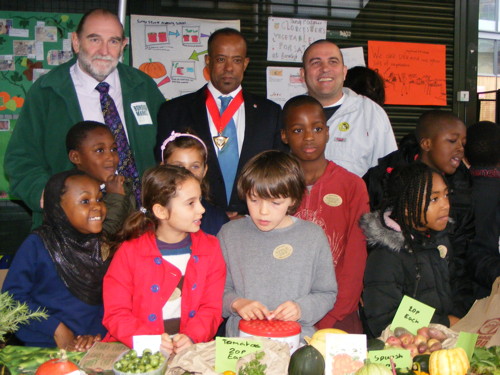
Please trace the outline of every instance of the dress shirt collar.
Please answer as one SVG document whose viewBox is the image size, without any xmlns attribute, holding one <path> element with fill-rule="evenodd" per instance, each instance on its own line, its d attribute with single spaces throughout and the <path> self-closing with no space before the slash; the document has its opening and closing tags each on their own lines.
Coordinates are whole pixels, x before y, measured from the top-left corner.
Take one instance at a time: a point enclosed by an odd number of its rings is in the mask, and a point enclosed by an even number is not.
<svg viewBox="0 0 500 375">
<path fill-rule="evenodd" d="M 242 89 L 241 85 L 235 90 L 232 92 L 228 94 L 222 94 L 219 90 L 215 88 L 211 81 L 209 81 L 207 86 L 216 101 L 216 102 L 220 109 L 220 107 L 221 99 L 220 101 L 219 96 L 230 96 L 234 99 L 236 96 Z"/>
<path fill-rule="evenodd" d="M 73 65 L 74 73 L 79 85 L 82 89 L 88 93 L 94 93 L 96 87 L 100 82 L 83 71 L 79 65 L 78 61 Z M 110 85 L 110 91 L 117 88 L 119 80 L 118 70 L 116 68 L 103 80 Z"/>
</svg>

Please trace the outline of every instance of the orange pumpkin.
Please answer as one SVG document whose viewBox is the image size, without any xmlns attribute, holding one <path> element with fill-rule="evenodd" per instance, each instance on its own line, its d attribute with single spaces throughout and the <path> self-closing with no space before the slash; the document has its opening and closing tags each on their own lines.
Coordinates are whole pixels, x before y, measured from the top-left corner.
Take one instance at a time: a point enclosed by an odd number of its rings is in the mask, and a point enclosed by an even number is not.
<svg viewBox="0 0 500 375">
<path fill-rule="evenodd" d="M 154 62 L 150 59 L 149 58 L 149 62 L 144 63 L 139 66 L 139 69 L 148 75 L 153 78 L 160 78 L 167 74 L 165 66 L 162 63 L 158 62 Z"/>
<path fill-rule="evenodd" d="M 10 94 L 6 92 L 0 92 L 0 111 L 2 111 L 6 109 L 5 103 L 6 104 L 10 99 Z"/>
</svg>

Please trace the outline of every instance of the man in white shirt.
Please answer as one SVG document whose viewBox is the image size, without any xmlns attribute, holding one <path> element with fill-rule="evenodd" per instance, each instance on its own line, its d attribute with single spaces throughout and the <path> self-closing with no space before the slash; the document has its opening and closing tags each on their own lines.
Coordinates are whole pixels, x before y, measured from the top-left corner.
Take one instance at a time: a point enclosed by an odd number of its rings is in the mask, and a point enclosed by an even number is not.
<svg viewBox="0 0 500 375">
<path fill-rule="evenodd" d="M 325 152 L 326 158 L 345 168 L 351 172 L 361 177 L 365 174 L 370 167 L 377 165 L 378 159 L 397 149 L 395 138 L 390 122 L 384 110 L 369 98 L 359 95 L 350 89 L 343 87 L 348 68 L 344 65 L 342 53 L 337 45 L 327 40 L 318 40 L 310 45 L 303 54 L 303 66 L 301 74 L 307 86 L 309 95 L 315 98 L 323 105 L 329 128 L 330 137 Z"/>
<path fill-rule="evenodd" d="M 153 146 L 156 134 L 156 117 L 159 107 L 165 100 L 155 83 L 150 77 L 136 69 L 122 64 L 119 60 L 128 41 L 124 35 L 123 28 L 116 15 L 104 9 L 95 9 L 85 14 L 72 37 L 73 49 L 79 56 L 59 66 L 37 80 L 28 93 L 25 103 L 16 124 L 6 152 L 4 167 L 10 183 L 11 193 L 25 202 L 33 211 L 33 227 L 38 226 L 41 222 L 41 210 L 40 199 L 46 183 L 51 175 L 73 167 L 68 157 L 65 144 L 66 133 L 72 125 L 84 120 L 92 120 L 105 123 L 101 104 L 100 93 L 95 86 L 104 81 L 109 87 L 109 95 L 113 100 L 123 127 L 139 176 L 149 167 L 155 164 Z"/>
</svg>

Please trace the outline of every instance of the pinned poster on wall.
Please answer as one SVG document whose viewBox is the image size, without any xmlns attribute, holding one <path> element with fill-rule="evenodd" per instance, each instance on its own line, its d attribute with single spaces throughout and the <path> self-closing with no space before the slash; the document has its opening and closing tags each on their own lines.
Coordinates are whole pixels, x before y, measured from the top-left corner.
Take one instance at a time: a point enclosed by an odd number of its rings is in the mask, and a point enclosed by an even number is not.
<svg viewBox="0 0 500 375">
<path fill-rule="evenodd" d="M 386 97 L 385 104 L 404 105 L 426 105 L 443 106 L 447 105 L 446 90 L 446 45 L 413 43 L 368 41 L 368 66 L 372 69 L 377 70 L 384 80 Z"/>
<path fill-rule="evenodd" d="M 0 201 L 15 198 L 8 195 L 9 185 L 3 168 L 5 151 L 29 90 L 37 79 L 59 65 L 71 59 L 73 55 L 71 48 L 71 33 L 75 31 L 82 15 L 78 14 L 31 12 L 0 11 Z"/>
<path fill-rule="evenodd" d="M 240 20 L 217 20 L 135 15 L 131 15 L 131 26 L 133 66 L 143 71 L 154 79 L 163 95 L 168 99 L 199 90 L 209 79 L 209 73 L 205 67 L 204 57 L 207 53 L 207 43 L 209 37 L 215 30 L 228 27 L 240 30 Z"/>
<path fill-rule="evenodd" d="M 308 46 L 313 42 L 317 40 L 326 38 L 327 22 L 323 20 L 270 17 L 268 17 L 268 42 L 267 59 L 271 61 L 294 62 L 301 62 L 303 53 Z"/>
</svg>

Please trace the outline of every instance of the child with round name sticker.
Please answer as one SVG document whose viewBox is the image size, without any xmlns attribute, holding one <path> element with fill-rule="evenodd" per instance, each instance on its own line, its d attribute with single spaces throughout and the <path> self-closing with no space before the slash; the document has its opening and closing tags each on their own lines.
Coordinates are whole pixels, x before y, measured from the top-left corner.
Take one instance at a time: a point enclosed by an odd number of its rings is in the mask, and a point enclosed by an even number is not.
<svg viewBox="0 0 500 375">
<path fill-rule="evenodd" d="M 283 111 L 284 126 L 282 130 L 282 139 L 290 148 L 291 152 L 298 160 L 304 173 L 307 187 L 300 205 L 294 216 L 313 222 L 322 227 L 329 241 L 338 285 L 338 293 L 335 305 L 316 325 L 317 329 L 336 328 L 351 333 L 362 334 L 363 330 L 358 310 L 363 284 L 363 278 L 367 254 L 365 237 L 359 225 L 359 220 L 363 214 L 369 212 L 368 195 L 365 184 L 361 178 L 326 158 L 324 152 L 329 139 L 329 130 L 322 105 L 313 96 L 301 95 L 290 99 L 285 105 Z"/>
<path fill-rule="evenodd" d="M 204 209 L 201 203 L 201 190 L 199 180 L 185 168 L 167 165 L 161 165 L 146 171 L 142 183 L 142 208 L 128 217 L 121 232 L 117 236 L 117 242 L 111 249 L 112 254 L 117 249 L 104 280 L 104 300 L 105 312 L 103 322 L 109 331 L 104 341 L 120 341 L 129 347 L 133 347 L 133 335 L 161 335 L 161 348 L 166 354 L 177 353 L 195 343 L 210 341 L 214 336 L 222 320 L 222 296 L 225 282 L 226 268 L 217 238 L 201 231 L 200 226 Z"/>
<path fill-rule="evenodd" d="M 228 318 L 226 328 L 226 336 L 238 336 L 239 320 L 273 319 L 287 321 L 297 321 L 302 327 L 301 337 L 312 335 L 315 331 L 314 324 L 322 318 L 334 305 L 337 293 L 337 286 L 329 244 L 323 230 L 315 224 L 293 217 L 293 213 L 299 205 L 305 189 L 304 177 L 298 162 L 292 155 L 278 151 L 266 151 L 257 155 L 248 162 L 243 169 L 237 184 L 239 199 L 246 199 L 250 215 L 244 218 L 232 221 L 224 225 L 218 235 L 227 265 L 227 278 L 224 292 L 223 315 Z"/>
</svg>

